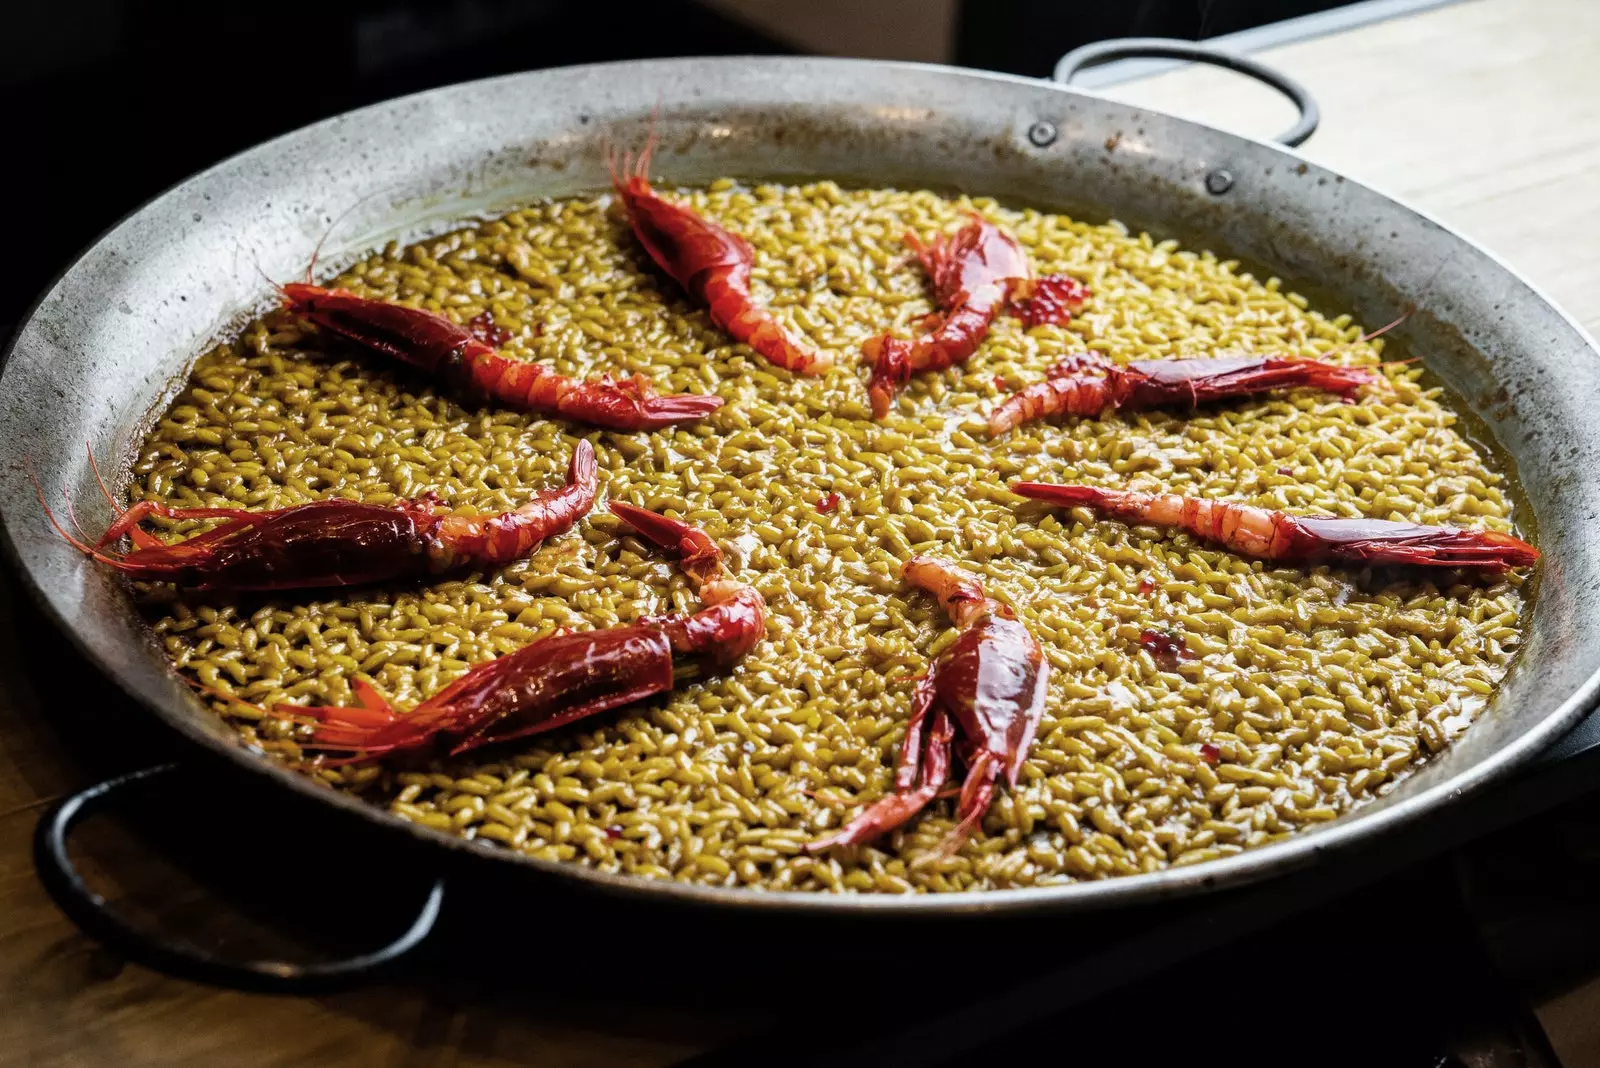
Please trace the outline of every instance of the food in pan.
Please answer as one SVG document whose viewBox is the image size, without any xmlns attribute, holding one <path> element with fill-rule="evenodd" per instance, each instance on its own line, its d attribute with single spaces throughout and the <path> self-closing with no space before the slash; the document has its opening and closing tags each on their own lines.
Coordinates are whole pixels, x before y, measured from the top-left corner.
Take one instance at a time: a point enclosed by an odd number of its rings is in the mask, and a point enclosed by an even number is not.
<svg viewBox="0 0 1600 1068">
<path fill-rule="evenodd" d="M 957 825 L 929 858 L 935 860 L 954 851 L 985 816 L 1002 773 L 1013 791 L 1040 721 L 1048 687 L 1049 667 L 1037 642 L 1007 605 L 987 597 L 980 581 L 970 573 L 937 558 L 916 555 L 902 569 L 908 583 L 935 595 L 959 633 L 916 682 L 896 768 L 893 793 L 867 808 L 836 834 L 807 846 L 811 852 L 873 840 L 905 823 L 939 794 L 949 773 L 952 744 L 959 737 L 959 749 L 966 774 L 956 807 Z"/>
<path fill-rule="evenodd" d="M 1377 519 L 1304 516 L 1229 501 L 1083 486 L 1021 481 L 1012 484 L 1013 493 L 1058 505 L 1079 506 L 1129 522 L 1179 529 L 1245 555 L 1286 562 L 1338 560 L 1360 563 L 1498 570 L 1535 565 L 1539 555 L 1534 547 L 1513 536 L 1490 530 L 1467 530 Z"/>
<path fill-rule="evenodd" d="M 833 365 L 833 355 L 810 345 L 752 299 L 751 287 L 754 253 L 749 241 L 691 209 L 658 196 L 647 179 L 654 138 L 654 133 L 636 161 L 623 157 L 612 161 L 613 186 L 631 222 L 634 234 L 656 265 L 708 310 L 711 321 L 737 341 L 745 343 L 774 364 L 797 374 L 825 374 Z"/>
<path fill-rule="evenodd" d="M 174 507 L 149 498 L 130 505 L 93 545 L 61 527 L 36 483 L 45 515 L 63 537 L 91 557 L 139 581 L 169 583 L 197 591 L 253 592 L 352 586 L 436 575 L 453 571 L 502 567 L 529 554 L 546 539 L 569 529 L 592 508 L 596 495 L 596 457 L 591 443 L 579 439 L 574 446 L 565 486 L 539 492 L 520 507 L 496 515 L 466 516 L 447 514 L 434 493 L 381 505 L 331 497 L 294 506 L 253 511 L 234 507 Z M 224 519 L 201 534 L 168 544 L 138 526 L 152 516 L 179 522 Z M 109 549 L 126 534 L 134 547 L 125 553 Z M 106 496 L 115 512 L 118 508 L 108 490 Z"/>
<path fill-rule="evenodd" d="M 925 243 L 910 231 L 904 237 L 931 280 L 941 312 L 931 318 L 931 330 L 913 342 L 885 332 L 863 346 L 863 356 L 873 369 L 869 389 L 875 418 L 885 418 L 894 399 L 914 372 L 943 370 L 968 360 L 985 338 L 994 319 L 1008 303 L 1015 303 L 1025 324 L 1065 323 L 1087 298 L 1089 289 L 1072 277 L 1058 274 L 1035 282 L 1025 252 L 1010 235 L 976 214 L 967 225 L 952 234 L 942 234 Z"/>
<path fill-rule="evenodd" d="M 873 419 L 863 368 L 796 376 L 751 353 L 657 269 L 617 197 L 547 201 L 410 247 L 388 246 L 327 283 L 368 300 L 405 304 L 465 325 L 486 316 L 513 330 L 498 351 L 575 378 L 651 369 L 664 389 L 724 397 L 704 418 L 643 433 L 595 430 L 463 396 L 286 311 L 273 311 L 203 357 L 136 457 L 131 495 L 170 508 L 286 509 L 337 496 L 384 507 L 432 491 L 453 514 L 502 513 L 550 484 L 581 439 L 595 446 L 602 505 L 513 564 L 406 583 L 264 599 L 200 596 L 160 584 L 143 592 L 155 631 L 179 670 L 231 698 L 216 705 L 252 743 L 414 822 L 544 857 L 637 876 L 776 890 L 961 891 L 1126 875 L 1223 857 L 1334 819 L 1378 796 L 1473 722 L 1514 656 L 1523 634 L 1532 573 L 1256 561 L 1200 538 L 1037 506 L 1008 491 L 1016 480 L 1168 493 L 1297 514 L 1513 531 L 1507 483 L 1418 365 L 1379 362 L 1383 341 L 1226 261 L 1107 225 L 930 192 L 724 183 L 663 193 L 685 213 L 749 242 L 748 298 L 809 353 L 855 353 L 872 336 L 909 336 L 935 309 L 899 235 L 956 235 L 979 216 L 1016 241 L 1033 276 L 1068 275 L 1094 296 L 1064 323 L 997 317 L 966 362 L 911 377 L 882 422 Z M 452 755 L 430 742 L 379 761 L 327 746 L 351 706 L 375 708 L 398 724 L 482 664 L 549 642 L 690 612 L 700 586 L 604 509 L 645 508 L 703 530 L 724 552 L 728 576 L 764 598 L 766 635 L 727 668 L 548 732 Z M 938 798 L 870 842 L 815 849 L 896 792 L 896 763 L 916 757 L 923 787 L 943 747 L 904 740 L 920 676 L 964 638 L 934 601 L 907 587 L 901 570 L 920 554 L 968 571 L 1037 643 L 1049 680 L 1033 743 L 962 839 L 962 798 Z M 1325 361 L 1386 380 L 1353 399 L 1300 388 L 1184 410 L 1104 411 L 1065 423 L 1029 422 L 991 440 L 989 411 L 1053 364 L 1089 349 L 1113 363 L 1230 356 Z M 203 526 L 151 514 L 146 525 L 168 541 L 203 535 Z M 946 718 L 956 762 L 973 740 L 942 703 Z"/>
<path fill-rule="evenodd" d="M 701 612 L 654 617 L 624 626 L 553 635 L 469 670 L 438 694 L 400 716 L 369 684 L 358 678 L 351 685 L 357 703 L 350 707 L 277 704 L 271 710 L 253 709 L 259 716 L 274 715 L 312 727 L 305 748 L 346 754 L 326 764 L 366 762 L 378 757 L 434 750 L 455 756 L 486 745 L 499 744 L 536 734 L 671 690 L 677 663 L 691 676 L 699 662 L 725 668 L 740 659 L 764 636 L 765 605 L 759 592 L 725 574 L 720 551 L 702 530 L 646 510 L 614 501 L 610 509 L 654 544 L 680 553 L 684 570 L 700 585 Z"/>
<path fill-rule="evenodd" d="M 1226 398 L 1294 388 L 1316 388 L 1349 397 L 1366 386 L 1384 381 L 1376 369 L 1340 366 L 1323 360 L 1264 357 L 1201 357 L 1185 359 L 1137 360 L 1119 367 L 1093 351 L 1070 356 L 1053 367 L 1044 380 L 1022 388 L 993 409 L 988 420 L 989 433 L 996 437 L 1026 422 L 1053 416 L 1095 416 L 1110 409 L 1131 411 L 1157 407 L 1194 407 Z"/>
<path fill-rule="evenodd" d="M 595 426 L 619 430 L 648 430 L 702 418 L 723 404 L 719 396 L 695 394 L 658 395 L 647 376 L 636 374 L 618 380 L 607 374 L 584 380 L 553 372 L 541 364 L 507 358 L 471 330 L 436 312 L 361 297 L 344 289 L 329 289 L 304 282 L 279 286 L 286 309 L 365 348 L 416 367 L 471 397 L 513 409 L 555 416 Z M 481 332 L 504 341 L 505 333 L 487 313 L 473 320 Z"/>
</svg>

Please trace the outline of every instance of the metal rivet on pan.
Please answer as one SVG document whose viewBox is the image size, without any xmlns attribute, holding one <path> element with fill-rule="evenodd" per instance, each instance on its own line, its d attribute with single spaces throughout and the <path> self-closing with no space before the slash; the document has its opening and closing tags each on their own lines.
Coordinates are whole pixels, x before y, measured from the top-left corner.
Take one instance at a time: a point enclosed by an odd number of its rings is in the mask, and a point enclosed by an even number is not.
<svg viewBox="0 0 1600 1068">
<path fill-rule="evenodd" d="M 1232 187 L 1235 180 L 1231 172 L 1224 169 L 1217 169 L 1208 173 L 1205 178 L 1205 186 L 1210 193 L 1220 195 L 1229 191 Z"/>
<path fill-rule="evenodd" d="M 1027 135 L 1032 144 L 1041 148 L 1047 147 L 1057 139 L 1058 135 L 1057 127 L 1053 123 L 1042 120 L 1034 123 L 1029 129 Z"/>
</svg>

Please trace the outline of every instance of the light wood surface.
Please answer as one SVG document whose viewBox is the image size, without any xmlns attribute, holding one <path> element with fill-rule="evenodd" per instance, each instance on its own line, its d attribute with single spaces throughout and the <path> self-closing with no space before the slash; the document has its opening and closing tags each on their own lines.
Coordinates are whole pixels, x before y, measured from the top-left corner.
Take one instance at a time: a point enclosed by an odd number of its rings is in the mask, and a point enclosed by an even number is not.
<svg viewBox="0 0 1600 1068">
<path fill-rule="evenodd" d="M 1300 152 L 1424 210 L 1492 249 L 1531 278 L 1593 333 L 1600 332 L 1600 5 L 1590 0 L 1468 0 L 1448 7 L 1254 54 L 1307 86 L 1323 108 L 1322 126 Z M 1234 73 L 1208 67 L 1189 67 L 1104 90 L 1105 95 L 1258 136 L 1271 137 L 1293 122 L 1293 106 L 1273 91 Z"/>
<path fill-rule="evenodd" d="M 28 841 L 37 812 L 48 799 L 150 758 L 140 717 L 91 682 L 7 577 L 0 579 L 0 941 L 0 1065 L 411 1065 L 665 1065 L 741 1031 L 746 1021 L 711 1010 L 621 1021 L 552 1004 L 493 1005 L 393 983 L 321 998 L 292 999 L 215 990 L 122 965 L 83 936 L 51 905 L 33 877 Z M 1324 124 L 1304 153 L 1439 215 L 1524 270 L 1593 331 L 1600 327 L 1600 62 L 1600 4 L 1588 0 L 1473 0 L 1452 7 L 1266 53 L 1268 59 L 1308 85 L 1324 106 Z M 1112 89 L 1110 95 L 1267 135 L 1288 123 L 1289 111 L 1269 93 L 1226 73 L 1196 68 Z M 161 873 L 135 842 L 112 839 L 89 852 L 119 882 L 149 881 Z M 96 716 L 118 719 L 122 740 L 89 747 L 76 724 Z M 1550 1019 L 1574 1013 L 1570 999 L 1554 1007 Z M 1568 1064 L 1584 1063 L 1585 1048 L 1571 1046 Z"/>
</svg>

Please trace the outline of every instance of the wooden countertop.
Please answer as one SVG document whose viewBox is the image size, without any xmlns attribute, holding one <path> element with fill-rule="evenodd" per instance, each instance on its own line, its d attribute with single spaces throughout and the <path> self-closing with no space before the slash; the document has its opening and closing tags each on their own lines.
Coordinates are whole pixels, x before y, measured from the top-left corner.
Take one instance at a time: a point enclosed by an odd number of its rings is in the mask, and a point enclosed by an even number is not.
<svg viewBox="0 0 1600 1068">
<path fill-rule="evenodd" d="M 4 575 L 0 584 L 0 836 L 0 1065 L 350 1065 L 385 1064 L 478 1066 L 524 1064 L 665 1065 L 726 1040 L 752 1021 L 713 1011 L 620 1022 L 548 1005 L 500 1005 L 448 997 L 398 982 L 317 998 L 283 998 L 211 989 L 124 964 L 97 947 L 56 911 L 34 879 L 28 844 L 37 813 L 46 802 L 115 771 L 140 766 L 163 752 L 135 710 L 92 677 Z M 1468 0 L 1452 6 L 1260 54 L 1308 86 L 1325 109 L 1322 127 L 1304 153 L 1421 207 L 1481 241 L 1528 274 L 1590 329 L 1600 333 L 1600 67 L 1600 5 L 1584 0 Z M 1190 68 L 1110 89 L 1108 95 L 1265 135 L 1287 125 L 1292 113 L 1270 92 L 1222 71 Z M 85 853 L 113 884 L 148 898 L 167 872 L 134 838 L 106 832 L 90 835 Z M 1546 1021 L 1575 1012 L 1569 996 Z"/>
<path fill-rule="evenodd" d="M 1253 54 L 1304 84 L 1323 108 L 1321 127 L 1300 152 L 1430 213 L 1499 254 L 1529 277 L 1593 333 L 1600 334 L 1600 65 L 1600 5 L 1587 0 L 1463 0 L 1455 5 Z M 1105 95 L 1258 136 L 1271 136 L 1292 123 L 1294 108 L 1274 91 L 1230 72 L 1198 65 L 1105 89 Z"/>
</svg>

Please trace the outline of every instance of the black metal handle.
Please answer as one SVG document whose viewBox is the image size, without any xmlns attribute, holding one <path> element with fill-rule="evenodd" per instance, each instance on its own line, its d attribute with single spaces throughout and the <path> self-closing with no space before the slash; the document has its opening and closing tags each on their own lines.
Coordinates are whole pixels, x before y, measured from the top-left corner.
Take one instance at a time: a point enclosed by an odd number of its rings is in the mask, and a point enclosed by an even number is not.
<svg viewBox="0 0 1600 1068">
<path fill-rule="evenodd" d="M 1080 71 L 1114 61 L 1132 58 L 1162 58 L 1186 60 L 1225 68 L 1253 77 L 1279 91 L 1293 102 L 1299 111 L 1297 123 L 1275 139 L 1290 148 L 1300 145 L 1314 133 L 1320 121 L 1320 110 L 1315 100 L 1304 86 L 1280 72 L 1252 58 L 1195 42 L 1176 39 L 1129 37 L 1092 43 L 1073 50 L 1059 60 L 1052 75 L 1055 81 L 1068 85 Z"/>
<path fill-rule="evenodd" d="M 413 923 L 397 939 L 377 949 L 341 960 L 303 964 L 269 960 L 237 961 L 226 959 L 186 942 L 165 940 L 131 925 L 110 907 L 103 896 L 91 889 L 68 857 L 67 839 L 76 824 L 120 789 L 164 777 L 180 766 L 169 762 L 106 780 L 65 798 L 45 813 L 36 828 L 33 855 L 38 875 L 55 902 L 82 930 L 133 959 L 166 973 L 230 987 L 284 993 L 305 993 L 344 985 L 389 966 L 419 946 L 430 934 L 440 914 L 444 891 L 444 878 L 437 878 Z"/>
</svg>

